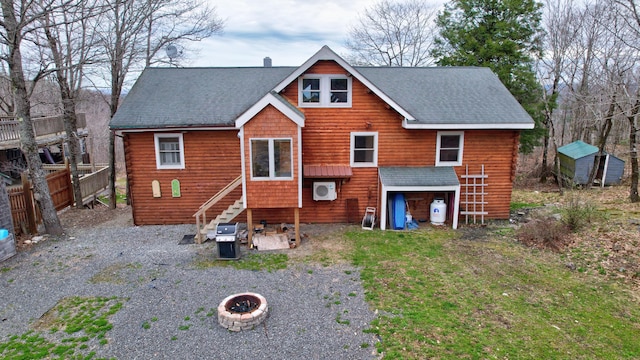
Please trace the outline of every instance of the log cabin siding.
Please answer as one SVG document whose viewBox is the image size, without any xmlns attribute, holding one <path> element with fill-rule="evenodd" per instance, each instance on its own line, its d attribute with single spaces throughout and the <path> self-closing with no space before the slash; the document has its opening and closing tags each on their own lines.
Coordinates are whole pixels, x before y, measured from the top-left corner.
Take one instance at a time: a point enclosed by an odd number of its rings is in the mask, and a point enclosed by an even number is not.
<svg viewBox="0 0 640 360">
<path fill-rule="evenodd" d="M 241 173 L 240 143 L 236 131 L 184 131 L 184 139 L 186 168 L 182 170 L 156 170 L 153 133 L 125 133 L 125 157 L 132 195 L 134 221 L 135 225 L 193 223 L 192 216 L 201 204 Z M 312 165 L 350 165 L 351 132 L 376 132 L 378 137 L 378 166 L 435 166 L 437 130 L 407 130 L 402 127 L 402 116 L 386 104 L 358 80 L 352 77 L 352 107 L 301 107 L 305 117 L 305 126 L 301 129 L 302 147 L 302 163 Z M 299 170 L 297 125 L 270 105 L 244 125 L 245 170 L 247 207 L 252 208 L 254 223 L 264 219 L 270 223 L 293 222 L 294 213 L 291 208 L 298 207 Z M 466 164 L 471 174 L 479 174 L 481 165 L 485 165 L 488 218 L 508 218 L 512 187 L 517 159 L 519 132 L 515 130 L 466 130 L 464 134 L 464 148 L 462 166 L 454 167 L 462 186 Z M 360 217 L 364 214 L 365 208 L 371 206 L 380 210 L 378 167 L 355 167 L 349 179 L 303 179 L 300 221 L 318 223 L 347 222 L 347 199 L 358 199 Z M 284 181 L 251 181 L 250 142 L 251 137 L 268 138 L 292 138 L 294 180 Z M 336 181 L 337 199 L 333 201 L 313 201 L 313 181 Z M 345 70 L 333 61 L 320 61 L 305 72 L 320 74 L 345 74 Z M 242 195 L 238 189 L 206 214 L 209 220 Z M 299 86 L 295 79 L 280 94 L 297 107 Z M 416 198 L 415 203 L 424 208 L 432 201 L 433 193 L 413 193 L 407 197 Z M 174 178 L 181 181 L 182 198 L 172 198 L 170 183 Z M 160 180 L 162 198 L 153 198 L 151 188 L 152 180 Z M 417 217 L 426 217 L 428 209 L 415 209 Z M 235 220 L 246 221 L 244 213 Z M 464 185 L 460 193 L 464 198 Z"/>
<path fill-rule="evenodd" d="M 273 106 L 269 105 L 244 125 L 245 172 L 247 208 L 295 208 L 299 207 L 298 194 L 299 185 L 298 152 L 298 126 Z M 278 139 L 291 139 L 292 162 L 291 160 L 292 179 L 282 180 L 252 180 L 251 173 L 251 142 L 252 138 L 263 139 L 269 138 Z"/>
<path fill-rule="evenodd" d="M 352 78 L 352 104 L 351 108 L 311 107 L 302 107 L 305 114 L 305 126 L 302 131 L 303 164 L 324 165 L 350 165 L 351 132 L 378 132 L 378 164 L 394 162 L 401 165 L 409 155 L 402 155 L 400 160 L 390 151 L 399 149 L 393 143 L 399 139 L 403 141 L 403 136 L 407 135 L 416 140 L 420 140 L 419 135 L 414 135 L 401 127 L 402 117 L 388 106 L 357 79 Z M 359 212 L 363 214 L 367 206 L 379 207 L 377 167 L 357 167 L 352 169 L 353 175 L 350 179 L 323 179 L 318 181 L 336 181 L 337 200 L 331 201 L 313 201 L 313 179 L 304 179 L 302 195 L 303 206 L 300 212 L 300 221 L 307 222 L 326 223 L 347 221 L 346 199 L 358 199 Z M 310 68 L 306 73 L 323 74 L 345 74 L 345 70 L 333 61 L 320 61 Z M 293 104 L 298 105 L 298 82 L 294 81 L 282 92 Z"/>
<path fill-rule="evenodd" d="M 303 108 L 305 115 L 305 126 L 302 133 L 303 153 L 303 164 L 326 165 L 350 165 L 350 132 L 376 132 L 378 136 L 378 166 L 434 166 L 436 159 L 437 130 L 408 130 L 402 127 L 402 116 L 386 104 L 356 79 L 352 77 L 352 106 L 348 108 Z M 467 163 L 471 174 L 478 174 L 483 163 L 487 175 L 486 200 L 489 204 L 484 209 L 489 213 L 486 218 L 508 218 L 514 172 L 517 161 L 518 139 L 519 132 L 511 130 L 466 130 L 464 136 L 463 164 L 455 168 L 461 184 L 465 184 L 463 176 Z M 345 180 L 335 179 L 339 197 L 334 201 L 312 201 L 312 179 L 305 179 L 303 189 L 303 207 L 300 213 L 301 221 L 322 222 L 343 222 L 347 220 L 346 199 L 357 198 L 361 215 L 367 206 L 380 207 L 377 168 L 354 168 L 352 178 Z M 330 61 L 320 61 L 310 68 L 306 73 L 325 74 L 344 74 L 344 70 L 337 63 Z M 293 104 L 298 104 L 298 82 L 294 82 L 286 87 L 283 93 Z"/>
<path fill-rule="evenodd" d="M 488 203 L 484 209 L 489 213 L 486 217 L 496 219 L 505 219 L 509 217 L 509 213 L 512 189 L 512 169 L 517 160 L 518 149 L 516 145 L 519 137 L 519 132 L 511 130 L 474 130 L 464 132 L 464 144 L 463 165 L 455 169 L 461 184 L 461 199 L 464 199 L 465 181 L 462 177 L 465 172 L 465 168 L 468 164 L 470 174 L 480 174 L 482 164 L 488 177 L 484 180 L 487 184 L 485 199 Z"/>
<path fill-rule="evenodd" d="M 204 202 L 241 174 L 240 152 L 239 139 L 235 130 L 223 131 L 183 131 L 183 138 L 185 157 L 185 169 L 156 169 L 154 132 L 137 132 L 124 134 L 126 168 L 132 198 L 133 220 L 135 225 L 195 223 L 195 219 L 192 216 Z M 212 219 L 235 201 L 241 198 L 242 191 L 240 186 L 222 201 L 211 208 L 207 213 L 207 220 Z M 171 182 L 174 178 L 180 181 L 181 197 L 173 198 L 171 191 Z M 159 180 L 162 196 L 158 198 L 153 197 L 151 184 L 153 180 Z M 244 214 L 236 219 L 242 221 Z"/>
</svg>

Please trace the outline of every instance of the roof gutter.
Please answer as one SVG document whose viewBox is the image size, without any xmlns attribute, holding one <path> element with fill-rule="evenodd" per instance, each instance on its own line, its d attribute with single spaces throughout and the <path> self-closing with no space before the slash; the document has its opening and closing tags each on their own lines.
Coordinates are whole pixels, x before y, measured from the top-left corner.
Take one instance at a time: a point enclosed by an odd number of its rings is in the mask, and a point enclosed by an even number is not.
<svg viewBox="0 0 640 360">
<path fill-rule="evenodd" d="M 450 123 L 416 123 L 405 118 L 401 126 L 406 129 L 431 130 L 449 130 L 453 129 L 460 130 L 487 130 L 491 129 L 506 130 L 519 130 L 534 129 L 534 123 L 496 123 L 472 124 Z"/>
<path fill-rule="evenodd" d="M 230 131 L 228 130 L 239 131 L 235 126 L 226 126 L 224 127 L 184 127 L 162 128 L 137 128 L 133 127 L 129 128 L 125 127 L 119 128 L 112 128 L 111 130 L 116 132 L 116 134 L 121 134 L 125 132 L 130 133 L 153 132 L 170 132 L 193 131 Z"/>
</svg>

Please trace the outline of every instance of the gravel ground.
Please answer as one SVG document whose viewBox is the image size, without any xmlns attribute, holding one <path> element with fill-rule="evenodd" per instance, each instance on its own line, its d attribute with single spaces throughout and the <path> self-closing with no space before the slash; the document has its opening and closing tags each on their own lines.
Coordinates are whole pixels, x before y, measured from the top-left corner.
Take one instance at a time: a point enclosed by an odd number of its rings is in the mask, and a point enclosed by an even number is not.
<svg viewBox="0 0 640 360">
<path fill-rule="evenodd" d="M 213 267 L 202 269 L 195 266 L 196 260 L 215 255 L 215 242 L 198 245 L 177 245 L 182 236 L 193 232 L 193 225 L 134 227 L 115 223 L 90 229 L 71 228 L 66 236 L 41 242 L 0 264 L 0 343 L 7 341 L 9 335 L 19 335 L 34 329 L 34 324 L 63 298 L 72 296 L 93 297 L 98 296 L 123 298 L 123 307 L 108 319 L 114 326 L 106 335 L 108 343 L 100 346 L 97 341 L 89 342 L 88 350 L 96 351 L 96 357 L 124 359 L 375 359 L 375 335 L 364 333 L 375 316 L 366 304 L 358 270 L 346 265 L 325 266 L 297 263 L 284 270 L 260 271 L 236 270 L 230 267 Z M 266 297 L 269 307 L 269 316 L 265 322 L 252 330 L 236 333 L 226 330 L 217 323 L 217 316 L 211 313 L 227 295 L 248 291 L 258 293 Z M 56 337 L 44 331 L 46 337 Z"/>
</svg>

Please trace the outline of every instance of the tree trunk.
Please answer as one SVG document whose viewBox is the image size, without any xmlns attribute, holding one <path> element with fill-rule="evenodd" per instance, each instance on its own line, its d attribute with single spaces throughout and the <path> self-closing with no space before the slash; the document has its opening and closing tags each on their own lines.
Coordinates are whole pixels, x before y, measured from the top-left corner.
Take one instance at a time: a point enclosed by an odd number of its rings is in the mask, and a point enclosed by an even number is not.
<svg viewBox="0 0 640 360">
<path fill-rule="evenodd" d="M 72 178 L 72 184 L 76 208 L 83 209 L 83 204 L 78 169 L 79 143 L 77 132 L 77 116 L 75 99 L 63 70 L 64 66 L 62 57 L 59 51 L 57 41 L 47 26 L 45 32 L 56 68 L 55 73 L 60 92 L 63 108 L 63 120 L 69 152 L 69 160 Z M 46 21 L 48 27 L 50 22 Z"/>
<path fill-rule="evenodd" d="M 109 205 L 111 209 L 116 209 L 116 189 L 115 185 L 116 179 L 115 154 L 115 135 L 114 131 L 109 131 L 109 167 L 110 171 L 109 175 L 110 197 Z"/>
<path fill-rule="evenodd" d="M 110 208 L 115 210 L 116 206 L 116 185 L 115 187 L 116 180 L 116 165 L 115 142 L 115 132 L 111 130 L 109 133 L 109 164 L 110 172 L 109 176 L 110 194 Z M 119 96 L 121 89 L 117 81 L 112 81 L 112 90 L 110 107 L 111 113 L 112 118 L 117 110 L 119 103 Z"/>
<path fill-rule="evenodd" d="M 640 197 L 638 193 L 639 171 L 638 165 L 637 142 L 637 131 L 636 124 L 637 110 L 635 114 L 627 118 L 630 124 L 629 143 L 630 152 L 631 172 L 630 199 L 632 203 L 640 202 Z"/>
<path fill-rule="evenodd" d="M 605 146 L 612 127 L 612 119 L 614 115 L 616 97 L 614 94 L 609 108 L 605 119 L 605 123 L 602 128 L 600 132 L 598 143 L 598 152 L 595 158 L 593 167 L 591 170 L 588 181 L 586 185 L 586 189 L 590 189 L 594 181 L 599 167 L 600 161 L 604 153 L 604 148 Z"/>
<path fill-rule="evenodd" d="M 547 129 L 547 133 L 543 136 L 543 148 L 542 161 L 541 168 L 540 183 L 544 184 L 547 182 L 548 154 L 549 140 L 548 125 L 548 118 L 545 122 L 545 128 Z"/>
<path fill-rule="evenodd" d="M 83 209 L 83 199 L 80 184 L 78 167 L 79 149 L 79 141 L 77 133 L 77 115 L 75 107 L 75 100 L 71 97 L 63 95 L 62 104 L 63 102 L 63 107 L 64 125 L 67 138 L 67 142 L 69 149 L 69 160 L 72 178 L 72 183 L 75 202 L 75 207 L 79 209 Z"/>
<path fill-rule="evenodd" d="M 21 39 L 20 29 L 15 16 L 12 0 L 0 0 L 7 38 L 8 56 L 7 60 L 11 81 L 12 91 L 14 95 L 16 118 L 19 122 L 21 149 L 26 158 L 31 178 L 33 183 L 36 201 L 40 209 L 46 232 L 53 235 L 61 235 L 63 231 L 53 202 L 50 193 L 46 177 L 38 151 L 38 147 L 30 113 L 31 106 L 22 65 L 22 58 L 20 49 Z"/>
<path fill-rule="evenodd" d="M 124 79 L 122 72 L 124 57 L 124 51 L 122 41 L 123 34 L 120 30 L 119 22 L 120 18 L 119 12 L 121 3 L 116 1 L 116 11 L 115 18 L 117 22 L 115 26 L 117 30 L 115 36 L 116 38 L 113 57 L 110 59 L 111 63 L 111 82 L 110 107 L 110 119 L 114 116 L 118 108 L 122 86 Z M 115 142 L 115 131 L 109 131 L 109 166 L 110 172 L 109 176 L 110 196 L 109 204 L 111 209 L 116 209 L 116 165 Z"/>
</svg>

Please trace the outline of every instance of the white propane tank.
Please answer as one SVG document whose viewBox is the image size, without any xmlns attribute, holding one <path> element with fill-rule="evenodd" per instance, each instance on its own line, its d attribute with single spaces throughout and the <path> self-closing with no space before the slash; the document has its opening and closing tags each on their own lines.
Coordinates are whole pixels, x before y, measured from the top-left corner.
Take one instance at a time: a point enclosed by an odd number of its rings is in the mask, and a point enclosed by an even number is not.
<svg viewBox="0 0 640 360">
<path fill-rule="evenodd" d="M 433 225 L 444 225 L 446 218 L 446 209 L 447 205 L 444 203 L 444 199 L 440 198 L 435 198 L 433 202 L 430 205 L 430 220 Z"/>
</svg>

